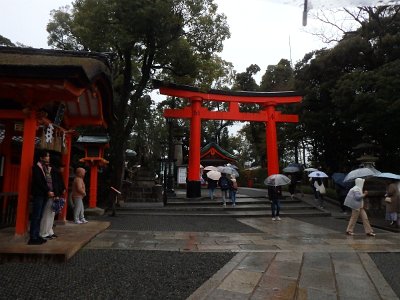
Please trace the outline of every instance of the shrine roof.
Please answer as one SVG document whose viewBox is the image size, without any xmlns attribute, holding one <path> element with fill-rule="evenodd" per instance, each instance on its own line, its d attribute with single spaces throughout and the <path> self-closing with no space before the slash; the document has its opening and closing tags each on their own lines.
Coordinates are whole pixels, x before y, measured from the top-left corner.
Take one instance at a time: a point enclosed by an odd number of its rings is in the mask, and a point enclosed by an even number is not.
<svg viewBox="0 0 400 300">
<path fill-rule="evenodd" d="M 224 149 L 216 143 L 214 142 L 210 142 L 201 149 L 201 155 L 205 154 L 212 148 L 213 148 L 218 152 L 220 153 L 224 156 L 230 159 L 234 160 L 238 159 L 235 156 Z"/>
<path fill-rule="evenodd" d="M 112 101 L 113 97 L 110 65 L 106 56 L 100 53 L 77 51 L 67 51 L 44 49 L 5 47 L 0 47 L 0 110 L 20 110 L 26 107 L 44 111 L 49 114 L 50 119 L 54 118 L 54 112 L 61 103 L 66 106 L 64 123 L 68 127 L 74 127 L 84 125 L 106 126 L 114 117 L 112 113 Z"/>
</svg>

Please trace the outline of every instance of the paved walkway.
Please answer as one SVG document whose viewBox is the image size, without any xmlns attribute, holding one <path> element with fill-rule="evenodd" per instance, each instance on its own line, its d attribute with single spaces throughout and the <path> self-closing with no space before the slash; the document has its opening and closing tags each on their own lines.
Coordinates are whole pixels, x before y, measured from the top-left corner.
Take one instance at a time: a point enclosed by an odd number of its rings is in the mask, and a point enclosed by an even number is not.
<svg viewBox="0 0 400 300">
<path fill-rule="evenodd" d="M 398 299 L 392 290 L 368 254 L 372 252 L 400 252 L 400 236 L 394 233 L 379 232 L 374 239 L 361 233 L 351 237 L 339 232 L 317 226 L 301 221 L 288 218 L 281 221 L 273 221 L 269 218 L 246 218 L 239 221 L 260 231 L 260 233 L 185 232 L 143 231 L 108 230 L 100 234 L 87 245 L 87 249 L 125 249 L 171 251 L 210 252 L 233 252 L 238 253 L 232 260 L 194 293 L 189 299 L 365 299 Z"/>
<path fill-rule="evenodd" d="M 371 257 L 375 253 L 400 253 L 400 236 L 396 233 L 376 229 L 377 237 L 368 237 L 363 233 L 361 225 L 357 225 L 355 236 L 344 235 L 346 220 L 341 220 L 337 227 L 316 225 L 303 219 L 284 218 L 280 221 L 273 221 L 269 218 L 240 218 L 234 220 L 254 230 L 247 232 L 215 231 L 211 228 L 199 231 L 186 231 L 183 225 L 181 230 L 172 230 L 156 228 L 151 230 L 109 228 L 106 222 L 94 221 L 84 225 L 57 226 L 56 230 L 61 238 L 47 243 L 43 247 L 50 247 L 67 240 L 70 244 L 81 243 L 89 233 L 97 236 L 86 243 L 83 249 L 132 250 L 174 252 L 228 252 L 235 253 L 234 258 L 195 291 L 188 299 L 364 299 L 399 299 Z M 334 218 L 326 217 L 326 222 L 336 222 Z M 1 244 L 4 248 L 5 235 L 3 230 L 3 239 L 0 238 Z M 6 244 L 22 242 L 8 240 Z M 333 206 L 326 208 L 338 213 Z M 221 222 L 232 218 L 219 218 Z"/>
</svg>

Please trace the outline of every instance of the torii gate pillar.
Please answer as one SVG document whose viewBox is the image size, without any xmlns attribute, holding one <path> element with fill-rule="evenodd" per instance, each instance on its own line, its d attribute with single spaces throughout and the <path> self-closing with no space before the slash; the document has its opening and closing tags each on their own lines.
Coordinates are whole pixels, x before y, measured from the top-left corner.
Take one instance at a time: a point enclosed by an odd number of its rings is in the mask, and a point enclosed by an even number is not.
<svg viewBox="0 0 400 300">
<path fill-rule="evenodd" d="M 202 99 L 198 97 L 192 97 L 191 100 L 191 109 L 192 113 L 190 125 L 189 155 L 188 169 L 187 192 L 187 197 L 192 198 L 201 197 L 201 190 L 200 171 L 199 173 L 200 165 L 200 160 L 201 136 L 201 120 L 200 111 Z"/>
<path fill-rule="evenodd" d="M 277 142 L 276 124 L 275 107 L 271 105 L 266 105 L 266 109 L 268 117 L 268 122 L 266 122 L 266 138 L 267 160 L 267 165 L 268 175 L 277 174 L 279 173 L 279 162 Z"/>
</svg>

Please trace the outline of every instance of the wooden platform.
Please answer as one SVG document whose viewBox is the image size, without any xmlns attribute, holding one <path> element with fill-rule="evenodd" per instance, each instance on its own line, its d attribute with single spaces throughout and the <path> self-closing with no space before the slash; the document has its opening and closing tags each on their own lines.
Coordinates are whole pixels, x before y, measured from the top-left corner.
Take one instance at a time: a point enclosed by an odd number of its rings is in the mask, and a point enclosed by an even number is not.
<svg viewBox="0 0 400 300">
<path fill-rule="evenodd" d="M 85 245 L 98 234 L 110 226 L 110 222 L 92 221 L 86 224 L 75 224 L 71 222 L 67 222 L 66 224 L 59 224 L 54 228 L 54 232 L 58 235 L 58 238 L 50 240 L 41 245 L 28 245 L 27 242 L 29 238 L 28 236 L 15 236 L 14 232 L 16 228 L 7 228 L 0 231 L 0 263 L 8 261 L 31 262 L 41 261 L 64 262 L 66 261 L 74 255 Z"/>
</svg>

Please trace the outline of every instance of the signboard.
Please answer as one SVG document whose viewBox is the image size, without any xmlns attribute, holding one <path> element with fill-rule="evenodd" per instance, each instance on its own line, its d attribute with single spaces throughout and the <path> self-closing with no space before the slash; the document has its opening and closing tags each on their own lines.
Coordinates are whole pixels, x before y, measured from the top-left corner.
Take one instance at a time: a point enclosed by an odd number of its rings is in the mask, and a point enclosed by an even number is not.
<svg viewBox="0 0 400 300">
<path fill-rule="evenodd" d="M 187 177 L 187 168 L 186 166 L 180 167 L 178 167 L 178 174 L 177 178 L 178 184 L 186 184 L 187 182 L 186 183 Z"/>
</svg>

